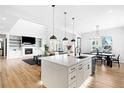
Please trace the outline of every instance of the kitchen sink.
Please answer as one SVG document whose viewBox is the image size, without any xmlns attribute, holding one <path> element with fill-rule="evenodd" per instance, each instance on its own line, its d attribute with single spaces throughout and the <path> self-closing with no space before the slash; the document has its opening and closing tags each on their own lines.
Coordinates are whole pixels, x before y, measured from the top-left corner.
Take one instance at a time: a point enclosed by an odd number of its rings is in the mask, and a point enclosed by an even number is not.
<svg viewBox="0 0 124 93">
<path fill-rule="evenodd" d="M 80 56 L 76 58 L 83 59 L 87 57 L 88 56 Z"/>
</svg>

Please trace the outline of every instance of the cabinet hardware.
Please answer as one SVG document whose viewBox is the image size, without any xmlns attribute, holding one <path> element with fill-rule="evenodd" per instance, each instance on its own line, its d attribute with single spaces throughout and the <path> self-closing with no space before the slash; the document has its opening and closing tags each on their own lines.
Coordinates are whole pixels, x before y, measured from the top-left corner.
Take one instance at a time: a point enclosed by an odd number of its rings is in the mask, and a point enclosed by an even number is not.
<svg viewBox="0 0 124 93">
<path fill-rule="evenodd" d="M 81 68 L 83 67 L 79 68 L 79 70 L 83 69 Z"/>
<path fill-rule="evenodd" d="M 70 78 L 72 79 L 71 80 L 75 78 L 75 76 L 74 76 Z"/>
<path fill-rule="evenodd" d="M 78 65 L 81 66 L 82 66 L 82 64 Z"/>
<path fill-rule="evenodd" d="M 76 69 L 74 68 L 70 69 L 72 70 Z"/>
<path fill-rule="evenodd" d="M 88 64 L 88 70 L 90 68 Z"/>
</svg>

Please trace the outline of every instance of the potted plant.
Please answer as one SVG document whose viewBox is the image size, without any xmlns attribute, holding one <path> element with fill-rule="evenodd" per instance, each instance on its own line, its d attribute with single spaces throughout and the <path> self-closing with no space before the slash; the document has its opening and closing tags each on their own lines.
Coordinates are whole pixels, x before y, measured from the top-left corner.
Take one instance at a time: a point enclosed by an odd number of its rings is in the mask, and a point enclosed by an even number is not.
<svg viewBox="0 0 124 93">
<path fill-rule="evenodd" d="M 45 54 L 44 52 L 45 55 L 46 57 L 49 49 L 49 47 L 46 43 L 44 46 L 45 50 Z"/>
</svg>

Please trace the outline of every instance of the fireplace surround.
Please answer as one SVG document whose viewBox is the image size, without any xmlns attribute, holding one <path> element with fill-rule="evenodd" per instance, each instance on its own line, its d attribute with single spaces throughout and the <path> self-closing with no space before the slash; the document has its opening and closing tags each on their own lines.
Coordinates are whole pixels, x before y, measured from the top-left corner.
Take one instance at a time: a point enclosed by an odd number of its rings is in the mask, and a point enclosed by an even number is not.
<svg viewBox="0 0 124 93">
<path fill-rule="evenodd" d="M 33 54 L 33 48 L 25 48 L 25 55 L 32 54 Z"/>
</svg>

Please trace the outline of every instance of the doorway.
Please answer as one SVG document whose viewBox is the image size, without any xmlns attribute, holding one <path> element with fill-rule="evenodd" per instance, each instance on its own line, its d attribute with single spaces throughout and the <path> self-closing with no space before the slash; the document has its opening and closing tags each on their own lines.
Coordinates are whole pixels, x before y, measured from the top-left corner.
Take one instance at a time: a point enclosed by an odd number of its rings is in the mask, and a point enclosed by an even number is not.
<svg viewBox="0 0 124 93">
<path fill-rule="evenodd" d="M 7 54 L 7 42 L 6 35 L 0 34 L 0 59 L 6 58 Z"/>
</svg>

